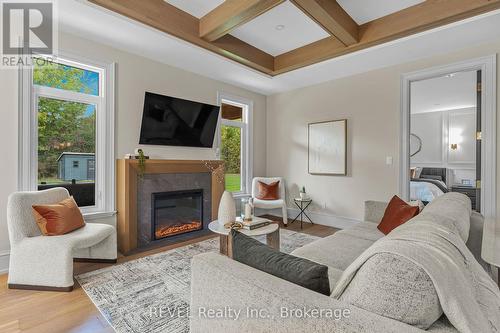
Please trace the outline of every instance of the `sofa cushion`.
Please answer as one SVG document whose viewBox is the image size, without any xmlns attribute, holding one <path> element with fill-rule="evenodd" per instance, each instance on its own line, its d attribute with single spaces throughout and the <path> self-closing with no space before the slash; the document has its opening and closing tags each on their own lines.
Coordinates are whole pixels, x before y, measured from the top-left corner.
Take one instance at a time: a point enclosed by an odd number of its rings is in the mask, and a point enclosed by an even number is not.
<svg viewBox="0 0 500 333">
<path fill-rule="evenodd" d="M 407 223 L 418 223 L 422 220 L 428 220 L 447 228 L 452 229 L 457 231 L 464 242 L 467 242 L 469 236 L 470 222 L 470 218 L 472 213 L 471 202 L 469 198 L 465 195 L 457 192 L 448 192 L 445 196 L 441 196 L 430 202 L 422 212 L 415 218 Z"/>
<path fill-rule="evenodd" d="M 233 229 L 231 231 L 232 251 L 233 259 L 242 263 L 280 278 L 325 295 L 330 295 L 330 287 L 329 282 L 328 267 L 308 260 L 280 252 L 266 245 L 251 237 L 245 235 Z"/>
<path fill-rule="evenodd" d="M 360 222 L 351 227 L 338 231 L 337 234 L 345 234 L 350 236 L 359 238 L 372 241 L 375 241 L 385 236 L 377 227 L 377 224 L 369 222 Z"/>
<path fill-rule="evenodd" d="M 389 253 L 380 253 L 373 256 L 363 264 L 340 297 L 341 300 L 374 313 L 425 329 L 429 328 L 434 322 L 440 318 L 443 312 L 433 283 L 423 269 L 403 257 Z"/>
<path fill-rule="evenodd" d="M 386 235 L 390 233 L 394 229 L 403 224 L 417 215 L 420 211 L 418 206 L 412 206 L 408 204 L 397 196 L 393 196 L 386 209 L 383 217 L 381 221 L 378 226 L 378 229 Z"/>
<path fill-rule="evenodd" d="M 338 269 L 343 271 L 363 252 L 374 243 L 374 241 L 361 238 L 340 232 L 338 232 L 332 235 L 315 241 L 293 251 L 291 254 L 295 256 L 303 258 L 331 267 Z"/>
</svg>

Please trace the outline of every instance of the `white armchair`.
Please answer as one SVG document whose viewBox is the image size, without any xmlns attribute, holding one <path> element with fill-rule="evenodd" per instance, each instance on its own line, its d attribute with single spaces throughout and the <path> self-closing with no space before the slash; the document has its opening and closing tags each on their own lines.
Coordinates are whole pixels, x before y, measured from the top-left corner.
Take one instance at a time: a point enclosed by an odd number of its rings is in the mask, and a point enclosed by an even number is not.
<svg viewBox="0 0 500 333">
<path fill-rule="evenodd" d="M 73 259 L 79 258 L 91 261 L 116 262 L 117 254 L 117 240 L 115 227 L 106 224 L 88 223 L 83 227 L 70 233 L 59 236 L 42 236 L 32 214 L 32 204 L 54 204 L 69 197 L 68 191 L 63 188 L 54 188 L 48 190 L 33 192 L 16 192 L 9 196 L 7 208 L 7 219 L 9 236 L 11 245 L 8 284 L 10 289 L 21 289 L 67 291 L 71 291 L 73 287 Z"/>
<path fill-rule="evenodd" d="M 252 182 L 252 202 L 255 208 L 268 209 L 274 209 L 281 208 L 282 210 L 283 222 L 286 227 L 288 220 L 287 216 L 286 193 L 286 186 L 284 178 L 280 177 L 255 177 Z M 268 184 L 279 181 L 279 192 L 280 198 L 277 200 L 261 200 L 257 198 L 259 192 L 258 181 Z"/>
</svg>

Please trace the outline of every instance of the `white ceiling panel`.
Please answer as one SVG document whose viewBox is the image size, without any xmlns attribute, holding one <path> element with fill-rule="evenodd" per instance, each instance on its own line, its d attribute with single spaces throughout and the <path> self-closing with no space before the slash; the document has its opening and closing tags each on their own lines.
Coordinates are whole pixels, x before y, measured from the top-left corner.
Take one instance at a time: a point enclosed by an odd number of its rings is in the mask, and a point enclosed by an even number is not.
<svg viewBox="0 0 500 333">
<path fill-rule="evenodd" d="M 349 15 L 360 25 L 365 23 L 390 14 L 412 6 L 424 2 L 424 0 L 352 0 L 337 0 L 338 2 Z"/>
<path fill-rule="evenodd" d="M 194 16 L 198 18 L 202 17 L 224 2 L 224 0 L 163 0 L 166 2 Z"/>
<path fill-rule="evenodd" d="M 475 71 L 454 73 L 446 76 L 414 82 L 411 85 L 411 113 L 418 113 L 443 111 L 468 108 L 476 106 L 476 84 L 477 80 Z"/>
<path fill-rule="evenodd" d="M 498 29 L 500 25 L 500 9 L 476 17 L 378 46 L 326 61 L 273 77 L 261 73 L 211 52 L 110 11 L 96 5 L 78 0 L 59 1 L 59 28 L 65 49 L 77 52 L 81 47 L 73 44 L 73 35 L 92 41 L 105 52 L 119 50 L 126 53 L 116 53 L 116 61 L 120 61 L 124 56 L 132 54 L 143 57 L 229 84 L 259 93 L 269 95 L 313 85 L 366 72 L 437 56 L 442 56 L 468 48 L 483 47 L 487 44 L 499 42 Z M 410 71 L 414 67 L 404 67 Z"/>
<path fill-rule="evenodd" d="M 236 37 L 274 56 L 281 54 L 316 41 L 329 36 L 326 32 L 299 9 L 289 1 L 287 1 L 252 20 L 234 30 L 231 34 Z"/>
</svg>

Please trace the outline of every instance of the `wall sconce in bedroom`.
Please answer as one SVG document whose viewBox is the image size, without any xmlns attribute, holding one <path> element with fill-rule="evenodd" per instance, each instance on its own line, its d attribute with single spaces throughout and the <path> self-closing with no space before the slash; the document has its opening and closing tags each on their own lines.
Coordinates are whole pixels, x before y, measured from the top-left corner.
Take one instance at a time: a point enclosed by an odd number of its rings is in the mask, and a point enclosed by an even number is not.
<svg viewBox="0 0 500 333">
<path fill-rule="evenodd" d="M 452 150 L 457 150 L 458 146 L 458 144 L 454 143 L 453 142 L 450 146 Z"/>
</svg>

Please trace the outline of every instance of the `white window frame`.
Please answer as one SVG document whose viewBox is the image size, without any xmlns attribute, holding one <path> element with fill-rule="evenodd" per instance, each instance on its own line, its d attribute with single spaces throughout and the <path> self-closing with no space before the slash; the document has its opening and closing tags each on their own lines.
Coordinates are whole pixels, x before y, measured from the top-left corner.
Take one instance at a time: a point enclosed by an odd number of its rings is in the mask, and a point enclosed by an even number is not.
<svg viewBox="0 0 500 333">
<path fill-rule="evenodd" d="M 242 121 L 235 121 L 224 119 L 222 117 L 222 111 L 219 116 L 219 124 L 217 132 L 216 149 L 217 158 L 220 159 L 221 137 L 221 125 L 241 128 L 241 164 L 240 168 L 241 172 L 241 182 L 240 186 L 241 190 L 238 192 L 233 192 L 233 197 L 245 197 L 250 196 L 253 173 L 253 101 L 242 97 L 230 94 L 219 92 L 218 95 L 218 105 L 226 104 L 243 108 L 243 116 Z"/>
<path fill-rule="evenodd" d="M 18 189 L 22 191 L 36 191 L 38 187 L 38 158 L 37 154 L 38 136 L 38 120 L 37 116 L 38 104 L 38 98 L 43 97 L 96 105 L 96 129 L 95 196 L 96 200 L 94 206 L 80 208 L 86 219 L 105 217 L 115 214 L 115 193 L 114 142 L 114 120 L 115 62 L 101 62 L 64 52 L 60 52 L 55 62 L 61 64 L 75 67 L 99 73 L 99 96 L 69 91 L 55 88 L 33 85 L 33 68 L 19 68 L 19 103 L 20 107 L 19 118 L 20 127 L 19 134 L 19 166 Z"/>
</svg>

